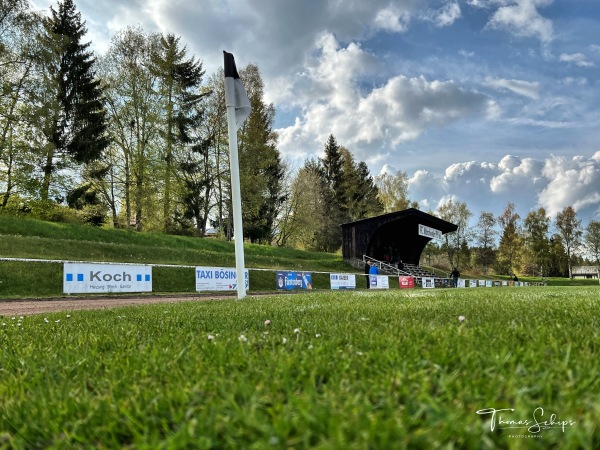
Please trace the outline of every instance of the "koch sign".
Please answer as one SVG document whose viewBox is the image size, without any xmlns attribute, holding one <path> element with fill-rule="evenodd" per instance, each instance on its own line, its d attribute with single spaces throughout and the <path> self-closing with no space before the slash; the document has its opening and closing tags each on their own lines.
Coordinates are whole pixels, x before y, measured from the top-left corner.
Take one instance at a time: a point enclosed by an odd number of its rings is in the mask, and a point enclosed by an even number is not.
<svg viewBox="0 0 600 450">
<path fill-rule="evenodd" d="M 278 271 L 276 274 L 276 286 L 278 290 L 308 289 L 312 289 L 312 274 L 304 272 L 290 272 Z"/>
<path fill-rule="evenodd" d="M 352 289 L 356 288 L 356 278 L 354 274 L 330 274 L 330 285 L 332 290 L 341 289 Z"/>
<path fill-rule="evenodd" d="M 152 292 L 152 267 L 140 265 L 97 264 L 91 263 L 64 263 L 63 288 L 63 292 L 68 294 L 75 293 L 105 293 L 128 292 Z"/>
<path fill-rule="evenodd" d="M 418 232 L 419 235 L 434 239 L 442 239 L 442 232 L 439 230 L 420 224 L 418 226 L 419 229 Z"/>
<path fill-rule="evenodd" d="M 231 291 L 237 289 L 237 273 L 235 268 L 205 267 L 195 267 L 196 291 Z M 247 269 L 245 269 L 245 286 L 247 290 L 249 287 L 249 273 Z"/>
</svg>

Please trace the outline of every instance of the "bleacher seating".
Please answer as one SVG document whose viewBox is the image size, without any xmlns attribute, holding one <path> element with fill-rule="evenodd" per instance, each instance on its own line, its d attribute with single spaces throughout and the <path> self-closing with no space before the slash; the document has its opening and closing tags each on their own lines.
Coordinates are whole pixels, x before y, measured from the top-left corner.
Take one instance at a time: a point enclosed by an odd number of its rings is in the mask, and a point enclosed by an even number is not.
<svg viewBox="0 0 600 450">
<path fill-rule="evenodd" d="M 377 266 L 382 274 L 395 275 L 399 275 L 412 276 L 416 278 L 428 277 L 432 277 L 434 278 L 438 277 L 436 274 L 421 267 L 421 266 L 409 264 L 404 264 L 402 270 L 396 265 L 374 259 L 365 255 L 363 258 L 363 265 L 368 260 Z"/>
</svg>

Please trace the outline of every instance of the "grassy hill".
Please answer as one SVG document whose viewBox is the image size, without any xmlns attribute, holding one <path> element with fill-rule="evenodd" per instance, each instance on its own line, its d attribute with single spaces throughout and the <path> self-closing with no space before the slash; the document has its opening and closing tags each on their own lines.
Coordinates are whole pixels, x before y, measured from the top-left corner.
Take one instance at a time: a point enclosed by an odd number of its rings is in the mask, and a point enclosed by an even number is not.
<svg viewBox="0 0 600 450">
<path fill-rule="evenodd" d="M 142 233 L 125 229 L 103 228 L 0 216 L 0 258 L 13 258 L 154 264 L 225 267 L 235 267 L 235 243 L 213 239 L 175 236 L 156 233 Z M 245 266 L 250 269 L 273 269 L 273 271 L 250 271 L 250 291 L 274 290 L 275 270 L 303 270 L 317 272 L 355 272 L 353 268 L 344 262 L 340 254 L 312 252 L 254 244 L 245 244 Z M 14 262 L 0 261 L 0 298 L 62 295 L 62 265 L 37 262 Z M 193 268 L 154 267 L 153 285 L 155 292 L 195 292 Z M 313 280 L 315 287 L 329 288 L 329 277 L 324 274 L 315 274 Z"/>
</svg>

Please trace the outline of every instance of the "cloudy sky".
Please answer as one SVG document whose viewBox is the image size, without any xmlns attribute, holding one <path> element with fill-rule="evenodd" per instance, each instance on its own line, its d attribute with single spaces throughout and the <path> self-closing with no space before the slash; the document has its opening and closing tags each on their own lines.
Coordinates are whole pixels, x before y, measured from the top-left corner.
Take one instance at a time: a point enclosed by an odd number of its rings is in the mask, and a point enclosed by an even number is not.
<svg viewBox="0 0 600 450">
<path fill-rule="evenodd" d="M 222 49 L 234 53 L 238 67 L 254 62 L 262 70 L 267 100 L 276 106 L 280 150 L 292 167 L 300 167 L 306 158 L 322 155 L 324 143 L 331 133 L 361 161 L 367 162 L 372 174 L 402 170 L 410 177 L 409 196 L 425 210 L 435 209 L 439 202 L 450 198 L 467 203 L 476 220 L 482 210 L 499 214 L 511 200 L 523 218 L 531 210 L 543 206 L 552 216 L 572 204 L 585 225 L 590 219 L 600 220 L 600 8 L 598 0 L 139 0 L 74 0 L 88 27 L 88 38 L 98 53 L 105 51 L 114 33 L 127 26 L 140 26 L 146 31 L 173 32 L 211 75 L 223 63 Z M 56 1 L 34 0 L 35 8 L 46 10 Z"/>
</svg>

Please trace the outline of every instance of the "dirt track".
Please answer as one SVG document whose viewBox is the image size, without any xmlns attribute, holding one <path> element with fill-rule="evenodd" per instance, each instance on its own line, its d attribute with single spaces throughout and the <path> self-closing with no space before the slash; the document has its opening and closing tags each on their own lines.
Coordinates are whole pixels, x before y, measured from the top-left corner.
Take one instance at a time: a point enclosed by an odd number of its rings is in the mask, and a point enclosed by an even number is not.
<svg viewBox="0 0 600 450">
<path fill-rule="evenodd" d="M 231 295 L 225 296 L 188 295 L 182 294 L 181 295 L 165 296 L 114 297 L 107 298 L 101 297 L 90 297 L 86 298 L 80 297 L 69 299 L 64 298 L 48 299 L 4 300 L 0 299 L 0 316 L 10 316 L 39 314 L 47 312 L 51 312 L 68 311 L 90 309 L 105 309 L 114 307 L 129 306 L 136 306 L 149 304 L 168 303 L 188 301 L 203 301 L 213 299 L 234 298 L 236 297 Z"/>
</svg>

